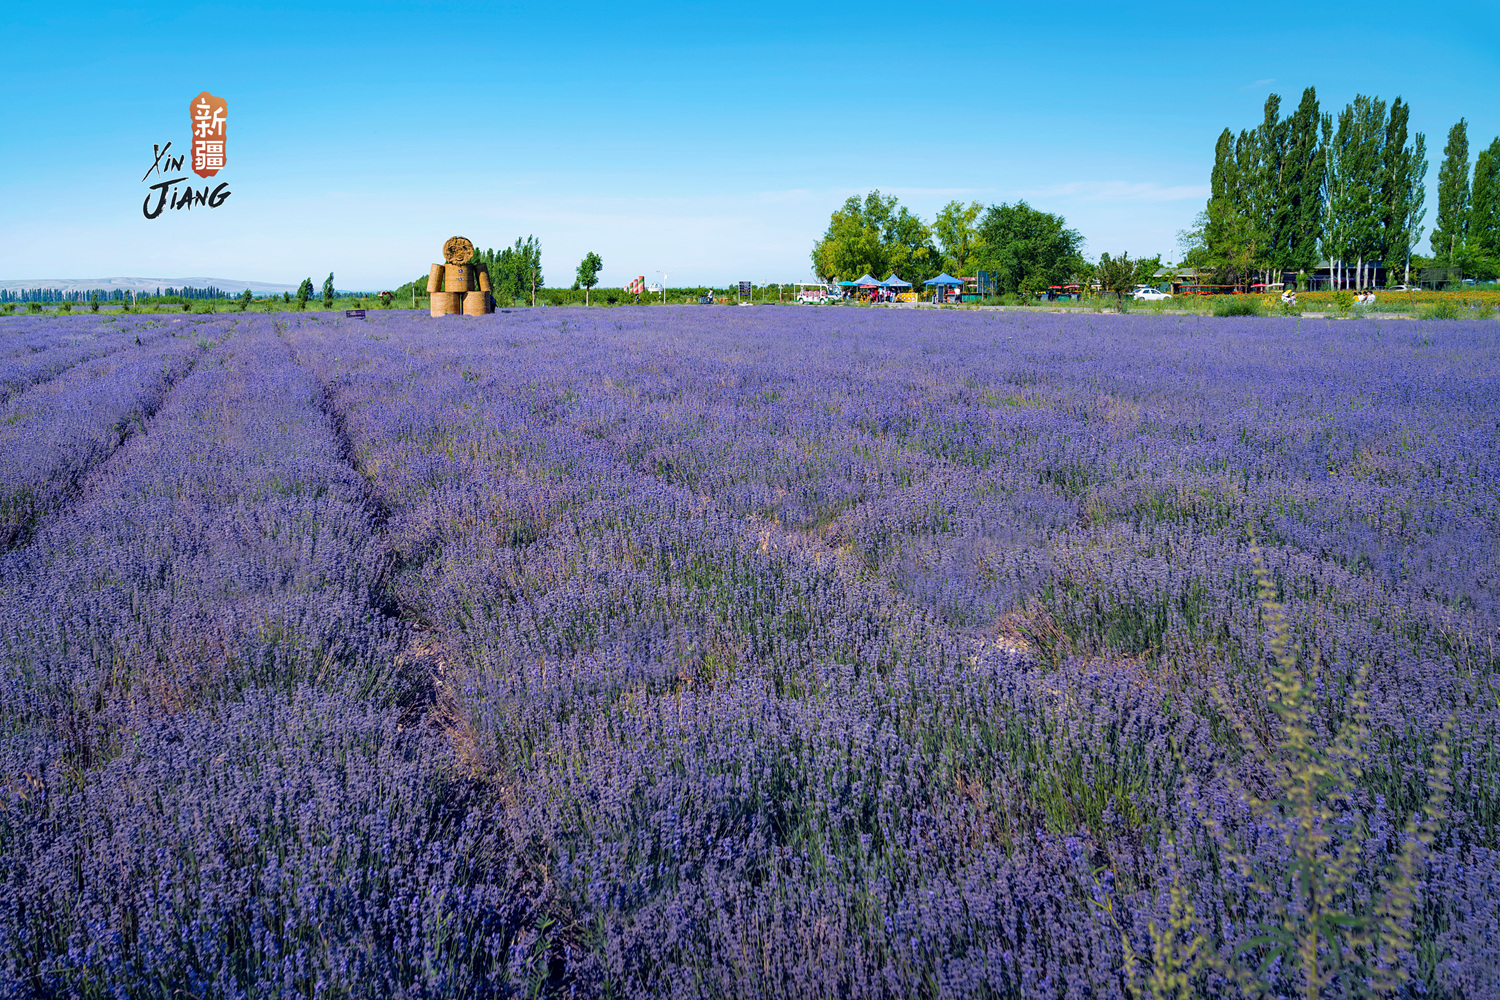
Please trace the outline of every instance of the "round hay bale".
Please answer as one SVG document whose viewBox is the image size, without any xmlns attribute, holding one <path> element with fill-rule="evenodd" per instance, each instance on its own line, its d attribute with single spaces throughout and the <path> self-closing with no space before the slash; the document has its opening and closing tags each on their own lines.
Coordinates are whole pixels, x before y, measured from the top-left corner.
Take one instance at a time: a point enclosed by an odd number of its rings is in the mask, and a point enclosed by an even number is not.
<svg viewBox="0 0 1500 1000">
<path fill-rule="evenodd" d="M 482 291 L 470 291 L 463 296 L 463 314 L 467 316 L 474 316 L 485 315 L 491 312 L 489 293 Z"/>
<path fill-rule="evenodd" d="M 474 247 L 471 241 L 461 236 L 454 236 L 445 242 L 443 249 L 444 260 L 450 264 L 468 264 L 474 257 Z"/>
<path fill-rule="evenodd" d="M 431 264 L 427 287 L 427 292 L 432 293 L 437 292 L 441 290 L 444 271 L 443 265 L 437 264 Z"/>
<path fill-rule="evenodd" d="M 460 314 L 462 310 L 461 293 L 446 291 L 432 292 L 430 312 L 433 317 Z"/>
<path fill-rule="evenodd" d="M 486 269 L 481 267 L 476 269 L 476 274 L 479 290 L 486 292 L 491 292 L 492 288 L 489 275 Z"/>
<path fill-rule="evenodd" d="M 460 293 L 464 293 L 473 290 L 470 281 L 470 269 L 467 265 L 459 264 L 447 264 L 444 270 L 444 291 Z"/>
</svg>

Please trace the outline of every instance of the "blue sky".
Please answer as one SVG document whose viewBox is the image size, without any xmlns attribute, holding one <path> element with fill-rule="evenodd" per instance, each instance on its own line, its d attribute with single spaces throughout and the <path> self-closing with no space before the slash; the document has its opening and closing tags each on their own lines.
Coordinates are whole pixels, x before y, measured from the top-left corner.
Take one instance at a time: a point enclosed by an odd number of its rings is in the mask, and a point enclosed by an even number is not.
<svg viewBox="0 0 1500 1000">
<path fill-rule="evenodd" d="M 1176 255 L 1175 235 L 1202 207 L 1217 132 L 1254 126 L 1268 92 L 1294 104 L 1308 84 L 1333 111 L 1358 93 L 1405 98 L 1428 141 L 1430 201 L 1448 127 L 1467 117 L 1472 151 L 1500 132 L 1500 3 L 1450 3 L 1439 18 L 1417 4 L 1334 0 L 1252 18 L 1249 7 L 1220 18 L 1201 5 L 1180 16 L 1145 5 L 896 5 L 514 4 L 206 5 L 160 3 L 146 10 L 87 4 L 31 4 L 6 12 L 0 97 L 0 278 L 205 275 L 290 283 L 335 272 L 339 288 L 378 290 L 422 274 L 453 233 L 496 248 L 528 233 L 540 237 L 548 283 L 565 284 L 585 251 L 601 253 L 605 286 L 667 271 L 669 284 L 805 279 L 810 245 L 846 196 L 879 187 L 929 219 L 949 199 L 1028 202 L 1062 215 L 1087 238 L 1087 252 Z M 229 101 L 228 200 L 220 209 L 171 212 L 149 222 L 140 213 L 154 143 L 188 143 L 187 102 L 203 89 Z"/>
</svg>

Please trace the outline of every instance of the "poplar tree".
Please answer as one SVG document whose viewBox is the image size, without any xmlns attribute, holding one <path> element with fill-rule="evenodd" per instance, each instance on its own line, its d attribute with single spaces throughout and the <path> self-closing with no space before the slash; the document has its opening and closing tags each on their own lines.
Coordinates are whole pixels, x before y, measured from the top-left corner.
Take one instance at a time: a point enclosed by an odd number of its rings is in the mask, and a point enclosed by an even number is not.
<svg viewBox="0 0 1500 1000">
<path fill-rule="evenodd" d="M 1307 87 L 1297 108 L 1289 118 L 1284 173 L 1281 187 L 1287 213 L 1280 259 L 1282 268 L 1311 271 L 1318 265 L 1318 246 L 1322 229 L 1326 175 L 1325 155 L 1318 133 L 1321 120 L 1315 88 Z"/>
<path fill-rule="evenodd" d="M 1500 137 L 1496 137 L 1487 148 L 1478 153 L 1474 166 L 1467 236 L 1468 258 L 1476 277 L 1496 277 L 1500 271 Z"/>
<path fill-rule="evenodd" d="M 1343 278 L 1340 265 L 1350 242 L 1349 226 L 1351 213 L 1348 189 L 1351 158 L 1348 154 L 1351 114 L 1347 106 L 1339 115 L 1338 128 L 1334 129 L 1332 116 L 1325 116 L 1321 122 L 1322 142 L 1325 152 L 1327 168 L 1327 182 L 1322 240 L 1323 254 L 1327 259 L 1331 285 L 1343 288 Z"/>
<path fill-rule="evenodd" d="M 1218 138 L 1215 149 L 1215 162 L 1211 176 L 1210 197 L 1203 214 L 1198 246 L 1188 253 L 1188 261 L 1208 265 L 1220 279 L 1241 280 L 1253 264 L 1255 257 L 1256 226 L 1243 178 L 1255 161 L 1253 141 L 1247 131 L 1237 137 L 1226 127 Z"/>
<path fill-rule="evenodd" d="M 1342 287 L 1351 282 L 1343 273 L 1348 263 L 1354 262 L 1355 272 L 1352 283 L 1361 289 L 1367 285 L 1366 262 L 1378 259 L 1382 249 L 1378 207 L 1383 156 L 1382 143 L 1386 127 L 1386 106 L 1384 101 L 1358 94 L 1338 115 L 1336 130 L 1324 129 L 1329 170 L 1328 221 L 1325 237 L 1325 247 L 1331 263 L 1337 270 L 1336 282 Z"/>
<path fill-rule="evenodd" d="M 1245 208 L 1249 211 L 1252 245 L 1249 262 L 1256 268 L 1285 267 L 1285 239 L 1290 217 L 1283 191 L 1286 166 L 1289 122 L 1280 119 L 1280 95 L 1268 95 L 1263 111 L 1263 120 L 1254 132 L 1242 137 L 1241 180 Z"/>
<path fill-rule="evenodd" d="M 1410 283 L 1410 257 L 1421 235 L 1422 218 L 1425 214 L 1425 177 L 1428 165 L 1425 150 L 1425 135 L 1419 133 L 1408 143 L 1409 106 L 1399 97 L 1392 102 L 1383 144 L 1379 198 L 1381 239 L 1380 253 L 1390 275 L 1393 265 L 1400 263 L 1404 268 L 1404 283 Z"/>
<path fill-rule="evenodd" d="M 1469 213 L 1468 145 L 1466 120 L 1462 119 L 1450 129 L 1438 178 L 1438 209 L 1430 244 L 1438 263 L 1444 266 L 1453 267 L 1460 250 L 1464 247 Z"/>
</svg>

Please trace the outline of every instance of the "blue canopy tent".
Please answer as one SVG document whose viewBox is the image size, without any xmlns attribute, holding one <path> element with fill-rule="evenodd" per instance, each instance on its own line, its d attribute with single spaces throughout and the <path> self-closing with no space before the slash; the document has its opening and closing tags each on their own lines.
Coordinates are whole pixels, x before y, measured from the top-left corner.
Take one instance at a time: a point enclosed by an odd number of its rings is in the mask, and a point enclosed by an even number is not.
<svg viewBox="0 0 1500 1000">
<path fill-rule="evenodd" d="M 873 292 L 883 287 L 881 282 L 867 272 L 864 275 L 850 283 L 857 288 L 858 292 L 862 295 Z"/>
<path fill-rule="evenodd" d="M 948 275 L 944 272 L 934 278 L 925 280 L 923 285 L 934 286 L 935 293 L 935 300 L 939 302 L 946 302 L 951 294 L 951 289 L 955 287 L 962 289 L 964 282 L 961 280 Z"/>
<path fill-rule="evenodd" d="M 912 288 L 911 283 L 905 281 L 893 272 L 882 284 L 886 287 L 893 288 Z"/>
</svg>

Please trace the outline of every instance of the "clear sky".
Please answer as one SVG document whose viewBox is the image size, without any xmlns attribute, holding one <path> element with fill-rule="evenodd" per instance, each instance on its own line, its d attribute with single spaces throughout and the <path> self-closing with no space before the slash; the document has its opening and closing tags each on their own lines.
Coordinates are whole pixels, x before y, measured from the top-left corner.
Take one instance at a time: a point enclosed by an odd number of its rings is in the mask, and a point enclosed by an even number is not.
<svg viewBox="0 0 1500 1000">
<path fill-rule="evenodd" d="M 1467 117 L 1472 152 L 1500 132 L 1500 2 L 1461 0 L 1435 8 L 1376 0 L 1256 7 L 1071 4 L 693 4 L 430 4 L 412 3 L 214 5 L 164 2 L 134 8 L 37 2 L 6 9 L 0 70 L 0 278 L 204 275 L 293 284 L 334 271 L 339 288 L 375 291 L 421 275 L 453 233 L 495 248 L 535 233 L 549 284 L 567 284 L 586 250 L 602 255 L 606 287 L 640 274 L 680 284 L 805 279 L 810 247 L 844 197 L 877 187 L 929 219 L 946 200 L 1029 201 L 1082 231 L 1088 252 L 1177 255 L 1175 236 L 1202 207 L 1218 131 L 1253 127 L 1269 92 L 1292 104 L 1313 84 L 1328 111 L 1360 93 L 1407 100 L 1430 149 L 1429 202 L 1448 127 Z M 222 207 L 141 216 L 154 143 L 188 144 L 188 101 L 203 89 L 228 100 L 228 199 Z"/>
</svg>

